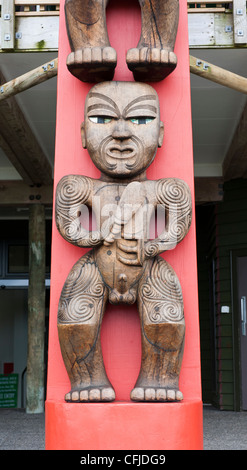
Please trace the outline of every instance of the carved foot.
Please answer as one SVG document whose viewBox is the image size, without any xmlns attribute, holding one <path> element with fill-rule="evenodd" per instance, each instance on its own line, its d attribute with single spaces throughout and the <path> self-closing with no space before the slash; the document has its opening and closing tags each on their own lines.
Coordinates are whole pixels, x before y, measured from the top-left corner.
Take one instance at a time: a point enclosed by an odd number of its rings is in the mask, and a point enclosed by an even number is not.
<svg viewBox="0 0 247 470">
<path fill-rule="evenodd" d="M 115 50 L 111 47 L 85 47 L 69 54 L 67 58 L 67 67 L 71 74 L 80 80 L 84 82 L 94 82 L 109 81 L 113 79 L 114 75 L 115 68 L 117 63 L 117 55 Z"/>
<path fill-rule="evenodd" d="M 140 48 L 134 48 L 130 49 L 127 53 L 126 60 L 128 67 L 133 73 L 135 80 L 141 82 L 147 82 L 160 81 L 167 77 L 176 67 L 177 63 L 177 58 L 174 52 L 163 49 L 155 48 L 142 47 Z"/>
<path fill-rule="evenodd" d="M 72 390 L 65 395 L 65 401 L 68 402 L 81 402 L 79 403 L 86 402 L 110 402 L 115 400 L 115 394 L 114 390 L 110 387 L 101 388 L 93 387 L 95 388 L 90 388 L 84 389 Z"/>
<path fill-rule="evenodd" d="M 132 390 L 131 395 L 131 400 L 141 402 L 145 401 L 152 402 L 168 402 L 179 401 L 183 400 L 183 393 L 178 390 L 169 389 L 163 388 L 153 388 L 137 387 Z"/>
</svg>

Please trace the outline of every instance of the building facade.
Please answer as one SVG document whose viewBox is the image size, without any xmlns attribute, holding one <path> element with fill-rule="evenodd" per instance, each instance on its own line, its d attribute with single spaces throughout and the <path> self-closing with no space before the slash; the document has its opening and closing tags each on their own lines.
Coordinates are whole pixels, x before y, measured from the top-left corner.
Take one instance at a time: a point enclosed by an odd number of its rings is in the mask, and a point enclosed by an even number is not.
<svg viewBox="0 0 247 470">
<path fill-rule="evenodd" d="M 247 362 L 245 288 L 247 276 L 247 135 L 246 103 L 247 83 L 246 38 L 246 2 L 241 0 L 230 2 L 215 3 L 211 1 L 199 4 L 188 0 L 188 17 L 191 64 L 191 85 L 196 203 L 200 332 L 201 338 L 201 364 L 203 401 L 223 410 L 247 410 Z M 30 208 L 36 205 L 44 206 L 44 222 L 46 230 L 44 252 L 46 260 L 44 289 L 45 293 L 44 370 L 46 365 L 49 306 L 49 282 L 51 230 L 56 106 L 56 76 L 22 91 L 11 85 L 16 95 L 0 100 L 0 255 L 0 375 L 5 376 L 11 373 L 19 374 L 17 407 L 26 407 L 28 347 L 29 336 L 36 334 L 35 328 L 31 333 L 28 325 L 30 293 L 29 286 L 30 276 L 35 279 L 35 272 L 30 272 L 30 248 L 33 241 L 30 237 Z M 54 70 L 58 47 L 59 2 L 48 0 L 38 2 L 20 0 L 2 1 L 0 26 L 1 38 L 1 99 L 6 91 L 5 84 L 43 64 L 43 73 Z M 221 74 L 214 66 L 221 69 Z"/>
</svg>

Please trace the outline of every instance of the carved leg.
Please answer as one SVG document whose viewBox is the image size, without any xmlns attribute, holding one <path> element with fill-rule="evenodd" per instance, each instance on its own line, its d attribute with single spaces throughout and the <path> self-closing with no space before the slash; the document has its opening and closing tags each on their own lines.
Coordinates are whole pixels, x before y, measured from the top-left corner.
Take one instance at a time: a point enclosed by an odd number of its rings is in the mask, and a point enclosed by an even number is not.
<svg viewBox="0 0 247 470">
<path fill-rule="evenodd" d="M 115 400 L 115 393 L 106 375 L 102 356 L 100 338 L 100 329 L 103 315 L 107 299 L 108 293 L 102 279 L 92 253 L 89 253 L 81 258 L 74 266 L 69 274 L 62 291 L 59 303 L 58 314 L 58 329 L 60 345 L 63 358 L 71 383 L 71 391 L 65 395 L 65 400 L 69 402 L 110 401 Z"/>
<path fill-rule="evenodd" d="M 174 49 L 177 31 L 179 12 L 179 0 L 139 0 L 142 13 L 142 26 L 141 37 L 137 47 L 129 50 L 126 59 L 128 67 L 133 73 L 136 81 L 158 81 L 162 80 L 174 70 L 177 64 L 177 60 Z"/>
<path fill-rule="evenodd" d="M 67 67 L 72 74 L 83 82 L 99 82 L 107 80 L 112 80 L 117 61 L 116 51 L 110 45 L 106 23 L 106 16 L 105 11 L 108 0 L 66 0 L 65 5 L 65 13 L 68 36 L 72 52 L 69 55 L 67 59 Z"/>
<path fill-rule="evenodd" d="M 140 373 L 135 387 L 131 393 L 131 399 L 135 401 L 181 401 L 183 397 L 178 385 L 183 353 L 185 326 L 183 312 L 183 303 L 181 289 L 177 276 L 169 264 L 161 258 L 159 256 L 149 263 L 149 270 L 147 275 L 143 277 L 139 285 L 138 302 L 142 332 L 142 360 Z"/>
</svg>

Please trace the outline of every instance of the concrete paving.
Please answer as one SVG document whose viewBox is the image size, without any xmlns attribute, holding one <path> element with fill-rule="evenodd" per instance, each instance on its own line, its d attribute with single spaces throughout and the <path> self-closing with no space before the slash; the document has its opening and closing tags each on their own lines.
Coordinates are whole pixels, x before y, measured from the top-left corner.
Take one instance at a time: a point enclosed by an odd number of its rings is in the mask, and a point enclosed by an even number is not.
<svg viewBox="0 0 247 470">
<path fill-rule="evenodd" d="M 24 410 L 14 409 L 0 409 L 0 450 L 45 450 L 45 414 L 27 414 Z M 247 450 L 247 412 L 218 411 L 210 406 L 204 406 L 203 412 L 204 416 L 204 450 Z"/>
</svg>

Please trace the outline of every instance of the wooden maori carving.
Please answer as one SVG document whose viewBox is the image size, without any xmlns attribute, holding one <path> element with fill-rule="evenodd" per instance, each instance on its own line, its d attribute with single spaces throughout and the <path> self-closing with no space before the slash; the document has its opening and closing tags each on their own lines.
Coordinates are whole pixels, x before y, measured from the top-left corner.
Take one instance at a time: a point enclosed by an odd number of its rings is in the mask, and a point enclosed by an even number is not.
<svg viewBox="0 0 247 470">
<path fill-rule="evenodd" d="M 109 0 L 66 0 L 65 7 L 67 30 L 71 48 L 71 52 L 67 59 L 67 66 L 70 72 L 82 81 L 89 82 L 99 82 L 113 79 L 115 69 L 117 62 L 117 52 L 111 47 L 108 35 L 106 21 L 106 8 Z M 179 11 L 179 0 L 139 0 L 142 22 L 141 36 L 137 47 L 129 50 L 126 59 L 128 67 L 133 73 L 135 80 L 140 81 L 161 81 L 175 69 L 177 60 L 174 50 L 177 31 Z"/>
<path fill-rule="evenodd" d="M 187 184 L 179 179 L 167 178 L 154 181 L 147 179 L 146 172 L 163 140 L 163 124 L 160 120 L 158 96 L 153 88 L 146 84 L 133 82 L 105 82 L 94 86 L 87 96 L 85 106 L 85 119 L 81 127 L 82 143 L 89 153 L 92 160 L 101 173 L 101 178 L 95 179 L 80 175 L 69 175 L 62 178 L 57 185 L 55 211 L 57 228 L 64 239 L 77 246 L 91 248 L 72 268 L 63 287 L 58 307 L 58 330 L 62 354 L 71 383 L 71 389 L 64 399 L 69 402 L 110 401 L 115 400 L 115 392 L 106 375 L 101 351 L 100 338 L 101 323 L 107 303 L 118 304 L 122 303 L 131 304 L 137 302 L 140 317 L 142 337 L 142 359 L 140 373 L 135 386 L 131 393 L 131 399 L 135 401 L 181 401 L 183 396 L 178 383 L 183 351 L 185 329 L 182 292 L 179 281 L 172 268 L 159 254 L 175 247 L 188 233 L 191 221 L 191 195 Z M 160 209 L 164 216 L 164 225 L 157 234 L 150 235 L 151 221 L 154 212 Z M 94 230 L 86 224 L 85 209 L 92 208 L 95 215 L 96 225 Z"/>
</svg>

